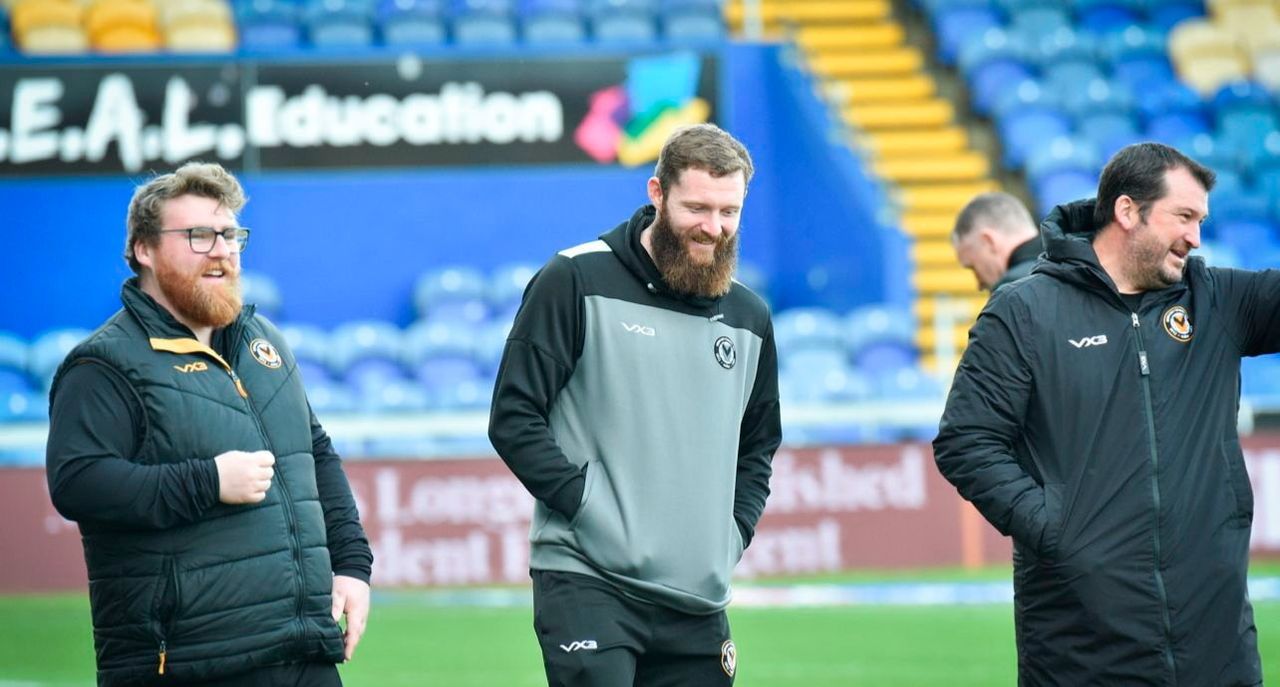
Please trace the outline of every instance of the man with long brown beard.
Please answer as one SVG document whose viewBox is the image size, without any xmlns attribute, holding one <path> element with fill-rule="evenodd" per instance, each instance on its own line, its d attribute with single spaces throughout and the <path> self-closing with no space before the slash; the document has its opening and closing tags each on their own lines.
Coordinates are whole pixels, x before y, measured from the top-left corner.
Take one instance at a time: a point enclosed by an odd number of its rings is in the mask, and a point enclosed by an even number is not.
<svg viewBox="0 0 1280 687">
<path fill-rule="evenodd" d="M 776 358 L 769 310 L 760 298 L 732 278 L 736 264 L 739 220 L 753 166 L 743 145 L 712 124 L 679 129 L 665 144 L 647 188 L 651 203 L 598 240 L 559 252 L 529 285 L 504 353 L 491 411 L 490 440 L 511 469 L 537 499 L 531 533 L 531 561 L 536 628 L 549 684 L 559 686 L 730 685 L 736 672 L 736 653 L 724 609 L 730 599 L 729 576 L 751 539 L 768 495 L 772 456 L 781 441 Z"/>
<path fill-rule="evenodd" d="M 51 497 L 59 512 L 80 525 L 88 570 L 99 685 L 307 686 L 328 687 L 341 684 L 335 664 L 351 658 L 367 620 L 372 557 L 341 462 L 309 406 L 292 355 L 278 329 L 240 301 L 240 261 L 250 233 L 236 222 L 246 199 L 238 181 L 218 165 L 190 163 L 138 188 L 128 210 L 125 258 L 137 276 L 123 285 L 123 308 L 69 354 L 56 375 L 51 395 L 47 472 Z"/>
</svg>

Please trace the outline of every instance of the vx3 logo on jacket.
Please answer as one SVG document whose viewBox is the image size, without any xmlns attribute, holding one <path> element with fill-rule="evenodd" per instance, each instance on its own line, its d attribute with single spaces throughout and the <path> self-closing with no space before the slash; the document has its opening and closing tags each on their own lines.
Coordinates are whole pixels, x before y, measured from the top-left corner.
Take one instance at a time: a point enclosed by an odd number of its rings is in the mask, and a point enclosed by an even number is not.
<svg viewBox="0 0 1280 687">
<path fill-rule="evenodd" d="M 1077 349 L 1086 347 L 1106 345 L 1108 342 L 1106 335 L 1098 335 L 1090 337 L 1084 337 L 1080 339 L 1068 339 L 1069 343 Z"/>
</svg>

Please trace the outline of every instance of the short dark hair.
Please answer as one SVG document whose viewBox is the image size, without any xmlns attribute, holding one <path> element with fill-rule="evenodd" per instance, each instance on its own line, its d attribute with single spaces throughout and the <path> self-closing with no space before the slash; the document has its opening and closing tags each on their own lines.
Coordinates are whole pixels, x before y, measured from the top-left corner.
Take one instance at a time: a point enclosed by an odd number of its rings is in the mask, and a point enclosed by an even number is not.
<svg viewBox="0 0 1280 687">
<path fill-rule="evenodd" d="M 1107 163 L 1101 174 L 1094 213 L 1094 225 L 1100 229 L 1115 219 L 1115 203 L 1120 196 L 1127 195 L 1138 204 L 1140 219 L 1145 222 L 1153 203 L 1168 194 L 1165 178 L 1167 172 L 1180 168 L 1186 168 L 1204 188 L 1206 192 L 1211 191 L 1216 181 L 1216 173 L 1172 147 L 1154 142 L 1144 142 L 1127 146 L 1116 153 Z"/>
<path fill-rule="evenodd" d="M 964 239 L 980 226 L 991 226 L 1007 234 L 1013 235 L 1023 231 L 1036 232 L 1038 229 L 1026 206 L 1016 197 L 1004 192 L 996 191 L 981 194 L 970 200 L 957 216 L 952 233 L 952 241 L 958 242 Z"/>
<path fill-rule="evenodd" d="M 740 171 L 744 174 L 744 183 L 749 183 L 754 173 L 752 160 L 744 145 L 731 135 L 713 124 L 705 123 L 680 128 L 667 139 L 662 148 L 653 174 L 659 181 L 660 187 L 665 195 L 686 169 L 700 169 L 718 178 Z"/>
<path fill-rule="evenodd" d="M 124 258 L 135 273 L 140 273 L 141 267 L 134 253 L 134 246 L 139 241 L 152 246 L 159 240 L 162 220 L 161 216 L 166 202 L 180 196 L 189 195 L 213 199 L 234 214 L 238 214 L 247 201 L 242 187 L 232 174 L 216 163 L 187 162 L 172 173 L 157 176 L 137 188 L 130 203 L 126 220 L 127 231 Z"/>
</svg>

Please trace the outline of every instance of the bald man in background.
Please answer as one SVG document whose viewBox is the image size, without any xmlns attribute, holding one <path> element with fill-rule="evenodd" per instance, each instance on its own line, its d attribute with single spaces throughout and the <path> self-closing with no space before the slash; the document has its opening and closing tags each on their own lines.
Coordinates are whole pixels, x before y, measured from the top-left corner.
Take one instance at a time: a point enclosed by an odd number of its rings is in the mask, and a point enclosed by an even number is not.
<svg viewBox="0 0 1280 687">
<path fill-rule="evenodd" d="M 991 192 L 977 195 L 959 213 L 951 236 L 953 248 L 961 265 L 975 273 L 980 289 L 992 291 L 1029 274 L 1043 248 L 1037 226 L 1027 209 L 1019 199 L 1005 192 Z"/>
</svg>

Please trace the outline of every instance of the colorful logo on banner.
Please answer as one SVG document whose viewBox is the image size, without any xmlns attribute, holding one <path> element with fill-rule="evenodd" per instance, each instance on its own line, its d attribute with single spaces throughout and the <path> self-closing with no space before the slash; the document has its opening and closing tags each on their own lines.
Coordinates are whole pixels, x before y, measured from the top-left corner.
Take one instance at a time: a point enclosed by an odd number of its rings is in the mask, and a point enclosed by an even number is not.
<svg viewBox="0 0 1280 687">
<path fill-rule="evenodd" d="M 628 63 L 626 83 L 599 90 L 591 96 L 588 114 L 574 132 L 574 141 L 592 158 L 601 163 L 617 162 L 631 167 L 655 160 L 665 140 L 679 127 L 709 121 L 710 103 L 696 95 L 702 66 L 699 57 L 689 52 L 662 56 L 635 58 Z"/>
</svg>

